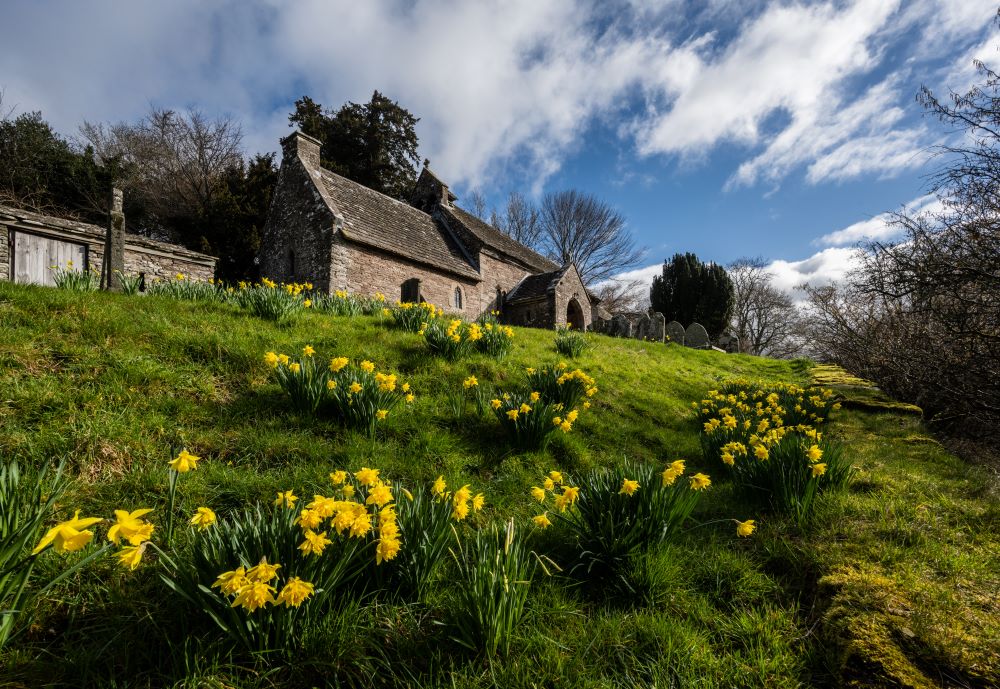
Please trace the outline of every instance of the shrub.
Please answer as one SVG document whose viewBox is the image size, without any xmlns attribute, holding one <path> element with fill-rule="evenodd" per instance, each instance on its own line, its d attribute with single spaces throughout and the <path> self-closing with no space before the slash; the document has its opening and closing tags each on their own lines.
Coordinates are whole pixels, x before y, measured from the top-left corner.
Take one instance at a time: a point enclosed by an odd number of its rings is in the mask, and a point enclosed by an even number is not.
<svg viewBox="0 0 1000 689">
<path fill-rule="evenodd" d="M 570 432 L 579 412 L 575 408 L 565 413 L 563 405 L 544 402 L 538 392 L 525 393 L 506 393 L 492 400 L 490 404 L 505 431 L 517 446 L 525 450 L 544 449 L 554 431 Z"/>
<path fill-rule="evenodd" d="M 510 327 L 499 323 L 496 311 L 481 317 L 478 321 L 481 337 L 474 341 L 477 350 L 489 356 L 499 359 L 505 358 L 510 352 L 513 347 L 514 330 Z"/>
<path fill-rule="evenodd" d="M 452 611 L 454 634 L 452 638 L 466 648 L 491 656 L 508 654 L 517 627 L 523 616 L 532 579 L 541 561 L 535 553 L 528 550 L 524 540 L 511 519 L 502 529 L 496 526 L 477 532 L 464 548 L 461 543 L 452 552 L 458 570 L 456 599 Z"/>
<path fill-rule="evenodd" d="M 414 303 L 410 302 L 397 302 L 394 307 L 384 309 L 383 314 L 389 316 L 394 326 L 403 330 L 415 333 L 421 331 L 428 322 L 440 316 L 443 312 L 432 304 L 425 302 Z"/>
<path fill-rule="evenodd" d="M 248 310 L 257 317 L 279 323 L 287 322 L 296 316 L 304 308 L 309 308 L 312 304 L 312 300 L 304 296 L 303 292 L 313 289 L 310 283 L 278 284 L 264 277 L 260 284 L 246 286 L 242 285 L 234 294 L 234 300 L 242 307 Z"/>
<path fill-rule="evenodd" d="M 594 396 L 598 391 L 594 379 L 589 376 L 579 369 L 568 371 L 568 367 L 564 361 L 555 366 L 546 366 L 539 369 L 528 368 L 528 385 L 533 390 L 539 391 L 543 401 L 553 404 L 562 404 L 565 409 L 573 409 L 578 408 L 582 402 L 585 408 L 590 406 L 587 399 Z"/>
<path fill-rule="evenodd" d="M 601 468 L 582 474 L 576 484 L 564 479 L 560 472 L 550 472 L 541 485 L 532 488 L 532 496 L 542 504 L 549 507 L 556 520 L 571 532 L 579 550 L 578 566 L 585 567 L 588 573 L 596 567 L 607 572 L 623 574 L 627 569 L 628 560 L 638 553 L 675 535 L 696 506 L 701 493 L 712 483 L 705 474 L 695 474 L 684 480 L 685 463 L 678 459 L 661 472 L 648 465 L 628 462 L 621 467 L 610 469 Z M 551 523 L 546 512 L 535 518 L 535 524 L 543 528 Z"/>
<path fill-rule="evenodd" d="M 830 390 L 808 390 L 795 385 L 753 383 L 735 380 L 718 391 L 710 391 L 706 398 L 694 404 L 701 424 L 701 443 L 706 460 L 717 462 L 732 478 L 741 493 L 763 497 L 773 508 L 794 515 L 800 524 L 808 519 L 817 493 L 825 489 L 847 485 L 853 471 L 840 446 L 824 439 L 822 429 L 831 412 L 839 408 Z"/>
<path fill-rule="evenodd" d="M 94 270 L 80 270 L 74 268 L 72 260 L 68 260 L 65 267 L 55 266 L 50 267 L 56 287 L 77 292 L 94 292 L 100 288 L 100 276 Z"/>
<path fill-rule="evenodd" d="M 588 343 L 583 333 L 566 328 L 561 328 L 556 331 L 555 344 L 556 350 L 561 354 L 570 358 L 575 358 L 581 355 L 588 345 Z"/>
</svg>

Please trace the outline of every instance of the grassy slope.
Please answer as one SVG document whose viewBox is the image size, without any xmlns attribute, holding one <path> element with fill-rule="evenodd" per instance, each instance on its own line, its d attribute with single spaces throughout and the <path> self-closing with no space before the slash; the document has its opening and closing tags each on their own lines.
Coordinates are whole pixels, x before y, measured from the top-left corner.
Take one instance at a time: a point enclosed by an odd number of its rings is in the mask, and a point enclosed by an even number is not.
<svg viewBox="0 0 1000 689">
<path fill-rule="evenodd" d="M 418 336 L 388 330 L 375 319 L 306 315 L 293 327 L 278 328 L 245 316 L 230 307 L 101 294 L 83 296 L 0 283 L 0 453 L 35 461 L 67 455 L 78 478 L 72 504 L 103 515 L 115 507 L 161 506 L 165 503 L 164 464 L 171 446 L 186 445 L 209 460 L 185 483 L 185 510 L 206 503 L 221 512 L 291 487 L 304 494 L 323 485 L 330 469 L 376 466 L 393 477 L 422 482 L 439 474 L 487 492 L 492 516 L 531 513 L 526 489 L 550 468 L 574 471 L 631 458 L 660 463 L 684 456 L 697 465 L 700 451 L 688 406 L 721 379 L 740 375 L 803 381 L 807 372 L 788 363 L 599 337 L 578 364 L 597 379 L 601 392 L 570 435 L 557 437 L 546 453 L 512 454 L 489 419 L 453 418 L 445 398 L 469 374 L 502 387 L 519 383 L 523 367 L 558 361 L 549 332 L 518 329 L 515 353 L 502 364 L 478 356 L 452 365 L 428 356 Z M 746 513 L 721 482 L 710 491 L 697 519 L 758 516 L 762 531 L 752 540 L 734 542 L 731 523 L 700 527 L 644 564 L 645 589 L 633 599 L 600 600 L 549 582 L 540 585 L 518 649 L 501 667 L 490 667 L 451 653 L 444 633 L 415 610 L 364 611 L 355 616 L 399 673 L 422 673 L 422 684 L 440 681 L 447 666 L 460 686 L 604 686 L 654 682 L 661 686 L 789 686 L 827 684 L 840 675 L 870 683 L 877 677 L 924 687 L 943 678 L 985 687 L 998 678 L 996 581 L 999 513 L 983 478 L 930 442 L 914 416 L 844 411 L 833 425 L 863 469 L 855 490 L 823 500 L 815 529 L 800 535 L 780 519 Z M 43 612 L 43 621 L 60 633 L 36 635 L 9 654 L 10 674 L 30 685 L 55 672 L 65 681 L 155 684 L 186 675 L 222 677 L 239 687 L 317 681 L 300 669 L 268 680 L 187 656 L 183 650 L 151 655 L 125 646 L 129 634 L 170 636 L 170 630 L 142 619 L 163 614 L 159 601 L 128 603 L 130 587 L 154 587 L 149 572 L 127 577 L 104 567 L 104 586 L 67 586 Z M 365 357 L 402 374 L 419 395 L 412 412 L 391 417 L 376 443 L 325 421 L 306 421 L 289 412 L 260 357 L 268 348 L 293 353 L 309 342 L 324 356 Z M 68 658 L 59 671 L 36 659 L 45 647 Z M 329 655 L 335 630 L 315 662 Z M 120 629 L 94 642 L 95 630 Z M 343 676 L 352 671 L 338 659 Z"/>
</svg>

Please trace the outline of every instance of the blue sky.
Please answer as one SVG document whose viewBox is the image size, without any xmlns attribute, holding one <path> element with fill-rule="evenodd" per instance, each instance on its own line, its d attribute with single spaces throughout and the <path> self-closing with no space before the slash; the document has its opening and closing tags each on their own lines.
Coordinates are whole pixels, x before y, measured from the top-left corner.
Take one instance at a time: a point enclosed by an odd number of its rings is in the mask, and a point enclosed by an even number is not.
<svg viewBox="0 0 1000 689">
<path fill-rule="evenodd" d="M 510 189 L 533 195 L 571 187 L 591 192 L 619 208 L 648 257 L 629 274 L 647 280 L 662 259 L 681 250 L 723 263 L 751 254 L 768 258 L 780 286 L 833 281 L 851 266 L 852 246 L 861 238 L 890 236 L 879 214 L 902 206 L 930 207 L 925 181 L 932 147 L 955 137 L 923 114 L 914 97 L 922 83 L 942 94 L 974 84 L 973 58 L 994 61 L 1000 39 L 994 20 L 997 0 L 848 0 L 817 2 L 746 0 L 575 2 L 568 0 L 439 0 L 375 1 L 179 0 L 171 3 L 39 2 L 6 4 L 0 34 L 0 79 L 5 109 L 38 110 L 64 134 L 73 135 L 81 121 L 134 120 L 151 105 L 229 113 L 242 119 L 248 151 L 275 151 L 294 100 L 305 93 L 327 106 L 366 99 L 377 88 L 420 116 L 421 153 L 460 196 L 477 188 L 498 205 Z"/>
</svg>

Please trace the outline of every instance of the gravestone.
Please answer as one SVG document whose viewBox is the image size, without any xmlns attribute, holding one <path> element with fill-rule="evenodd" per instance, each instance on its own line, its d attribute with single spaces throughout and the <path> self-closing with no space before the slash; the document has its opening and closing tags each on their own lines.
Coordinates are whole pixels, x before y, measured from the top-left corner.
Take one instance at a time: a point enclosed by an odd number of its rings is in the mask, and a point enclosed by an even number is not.
<svg viewBox="0 0 1000 689">
<path fill-rule="evenodd" d="M 604 334 L 609 334 L 610 321 L 605 319 L 598 318 L 592 321 L 589 331 Z"/>
<path fill-rule="evenodd" d="M 650 328 L 649 339 L 658 342 L 663 343 L 665 334 L 665 319 L 662 313 L 657 312 L 653 312 L 650 318 Z"/>
<path fill-rule="evenodd" d="M 671 342 L 681 345 L 685 345 L 685 329 L 678 321 L 674 320 L 666 324 L 666 333 Z"/>
<path fill-rule="evenodd" d="M 641 340 L 648 340 L 651 328 L 651 324 L 650 317 L 645 313 L 641 315 L 633 326 L 633 338 Z"/>
<path fill-rule="evenodd" d="M 706 330 L 700 323 L 692 323 L 685 332 L 685 337 L 684 341 L 686 346 L 698 349 L 706 349 L 711 347 L 710 339 Z"/>
<path fill-rule="evenodd" d="M 612 318 L 611 325 L 611 330 L 609 334 L 618 337 L 630 338 L 632 335 L 632 325 L 630 320 L 625 316 L 621 314 L 617 314 Z"/>
<path fill-rule="evenodd" d="M 728 353 L 740 353 L 740 342 L 739 337 L 731 333 L 727 332 L 720 335 L 716 343 L 717 347 Z"/>
</svg>

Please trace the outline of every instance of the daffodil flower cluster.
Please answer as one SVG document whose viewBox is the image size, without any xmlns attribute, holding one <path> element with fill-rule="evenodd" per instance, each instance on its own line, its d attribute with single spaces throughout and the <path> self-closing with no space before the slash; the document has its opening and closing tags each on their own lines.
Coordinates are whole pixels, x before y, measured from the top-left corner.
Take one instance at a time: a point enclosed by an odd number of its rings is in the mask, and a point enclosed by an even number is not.
<svg viewBox="0 0 1000 689">
<path fill-rule="evenodd" d="M 509 326 L 501 324 L 498 319 L 499 315 L 496 311 L 481 317 L 477 323 L 472 325 L 478 328 L 479 337 L 475 341 L 475 346 L 478 351 L 494 358 L 501 359 L 507 356 L 513 347 L 513 342 L 515 335 L 514 329 Z"/>
<path fill-rule="evenodd" d="M 367 429 L 373 435 L 377 423 L 384 421 L 399 402 L 412 403 L 416 397 L 409 383 L 400 382 L 396 374 L 378 371 L 374 362 L 363 360 L 355 364 L 346 357 L 333 357 L 326 366 L 319 364 L 314 347 L 306 344 L 299 359 L 294 361 L 286 354 L 267 352 L 264 357 L 265 362 L 274 370 L 278 383 L 291 398 L 294 406 L 300 410 L 315 414 L 324 404 L 348 426 Z"/>
<path fill-rule="evenodd" d="M 598 390 L 595 380 L 579 368 L 571 370 L 565 362 L 560 362 L 554 366 L 546 366 L 539 369 L 530 368 L 527 372 L 529 385 L 531 389 L 539 391 L 543 400 L 551 404 L 561 403 L 567 410 L 580 407 L 589 408 L 593 397 L 597 394 Z"/>
<path fill-rule="evenodd" d="M 313 304 L 310 295 L 314 286 L 310 282 L 278 283 L 265 277 L 257 284 L 240 282 L 237 289 L 232 295 L 232 300 L 258 317 L 278 322 L 283 322 L 295 316 L 303 308 L 309 309 Z"/>
<path fill-rule="evenodd" d="M 850 474 L 849 465 L 841 459 L 840 448 L 824 440 L 823 428 L 831 413 L 839 408 L 831 390 L 806 389 L 796 385 L 777 383 L 755 383 L 739 380 L 727 384 L 720 390 L 711 390 L 702 401 L 692 403 L 701 427 L 701 441 L 706 459 L 719 462 L 740 488 L 752 492 L 764 491 L 778 507 L 805 515 L 822 484 L 843 484 Z M 827 474 L 829 462 L 820 461 L 831 451 L 835 469 L 832 479 Z"/>
<path fill-rule="evenodd" d="M 368 297 L 350 293 L 345 290 L 339 289 L 332 294 L 316 293 L 312 296 L 312 309 L 327 314 L 338 316 L 376 315 L 382 312 L 386 301 L 385 295 L 377 292 L 374 296 Z"/>
<path fill-rule="evenodd" d="M 450 502 L 452 506 L 451 518 L 455 521 L 460 522 L 465 520 L 471 512 L 480 512 L 485 505 L 485 497 L 481 492 L 473 495 L 467 483 L 452 493 L 447 488 L 447 483 L 441 474 L 433 483 L 431 491 L 433 496 L 442 502 Z"/>
<path fill-rule="evenodd" d="M 503 427 L 518 446 L 527 449 L 539 449 L 547 445 L 551 434 L 557 430 L 567 434 L 580 414 L 575 408 L 567 411 L 561 403 L 546 402 L 538 391 L 532 391 L 527 394 L 521 393 L 505 393 L 490 401 L 490 406 Z"/>
<path fill-rule="evenodd" d="M 711 485 L 710 477 L 698 472 L 681 481 L 686 469 L 684 460 L 676 460 L 661 471 L 652 466 L 628 462 L 614 469 L 600 469 L 583 473 L 574 479 L 557 470 L 550 471 L 537 485 L 531 487 L 530 496 L 545 510 L 532 518 L 535 528 L 544 529 L 558 523 L 570 530 L 581 549 L 581 557 L 615 567 L 622 565 L 629 556 L 639 550 L 647 548 L 677 532 L 693 510 L 702 492 Z"/>
<path fill-rule="evenodd" d="M 397 301 L 392 308 L 383 308 L 382 315 L 389 318 L 394 326 L 406 331 L 415 333 L 422 330 L 424 324 L 443 315 L 443 310 L 427 302 L 414 303 Z"/>
<path fill-rule="evenodd" d="M 282 568 L 281 564 L 268 562 L 265 556 L 255 565 L 247 569 L 242 565 L 235 569 L 221 573 L 212 585 L 225 595 L 233 597 L 231 607 L 239 607 L 251 613 L 267 605 L 297 608 L 315 593 L 315 585 L 294 576 L 288 578 L 279 592 L 273 583 L 278 577 L 278 571 Z"/>
</svg>

